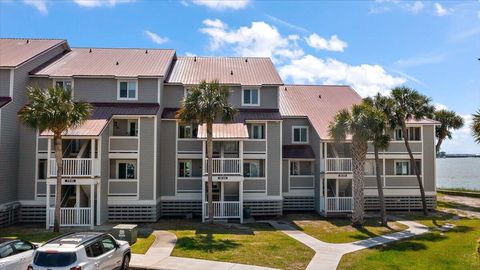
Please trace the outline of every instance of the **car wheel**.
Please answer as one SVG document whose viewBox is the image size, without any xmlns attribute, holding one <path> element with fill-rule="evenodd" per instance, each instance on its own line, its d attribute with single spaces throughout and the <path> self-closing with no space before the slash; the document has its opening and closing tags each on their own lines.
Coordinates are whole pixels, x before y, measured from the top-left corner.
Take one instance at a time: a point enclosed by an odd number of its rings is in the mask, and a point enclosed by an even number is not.
<svg viewBox="0 0 480 270">
<path fill-rule="evenodd" d="M 124 270 L 128 270 L 129 269 L 130 255 L 128 255 L 128 254 L 124 256 L 123 259 L 122 264 L 122 268 L 120 269 Z"/>
</svg>

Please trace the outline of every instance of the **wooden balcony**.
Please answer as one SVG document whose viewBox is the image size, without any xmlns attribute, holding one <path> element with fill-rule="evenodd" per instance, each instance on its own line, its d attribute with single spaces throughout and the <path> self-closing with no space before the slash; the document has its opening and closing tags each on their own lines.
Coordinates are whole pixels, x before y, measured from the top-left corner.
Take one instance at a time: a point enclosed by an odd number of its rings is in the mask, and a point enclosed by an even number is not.
<svg viewBox="0 0 480 270">
<path fill-rule="evenodd" d="M 212 167 L 214 176 L 215 175 L 241 175 L 242 170 L 242 159 L 238 158 L 213 158 L 213 163 Z M 208 173 L 208 159 L 204 159 L 203 173 L 206 174 Z"/>
<path fill-rule="evenodd" d="M 329 172 L 352 172 L 352 159 L 350 158 L 327 158 L 326 161 L 326 171 Z"/>
<path fill-rule="evenodd" d="M 91 177 L 100 175 L 100 159 L 84 158 L 64 158 L 62 163 L 63 167 L 63 176 L 68 177 Z M 50 177 L 57 177 L 57 169 L 56 160 L 52 157 L 49 162 L 50 165 L 49 172 Z"/>
</svg>

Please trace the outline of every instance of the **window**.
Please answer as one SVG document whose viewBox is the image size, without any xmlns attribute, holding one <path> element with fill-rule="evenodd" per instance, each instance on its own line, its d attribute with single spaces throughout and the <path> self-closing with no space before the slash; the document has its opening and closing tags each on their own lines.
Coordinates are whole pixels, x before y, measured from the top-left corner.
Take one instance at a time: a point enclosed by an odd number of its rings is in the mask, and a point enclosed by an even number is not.
<svg viewBox="0 0 480 270">
<path fill-rule="evenodd" d="M 137 100 L 137 81 L 119 81 L 118 91 L 118 95 L 117 99 L 122 100 Z"/>
<path fill-rule="evenodd" d="M 407 136 L 408 140 L 413 141 L 420 141 L 421 139 L 421 131 L 420 127 L 410 127 L 408 128 L 407 129 Z M 395 140 L 399 141 L 404 139 L 402 138 L 404 138 L 402 129 L 398 128 L 399 129 L 395 129 Z"/>
<path fill-rule="evenodd" d="M 105 238 L 102 240 L 102 244 L 104 252 L 108 252 L 114 249 L 115 249 L 116 245 L 112 238 Z"/>
<path fill-rule="evenodd" d="M 375 160 L 365 160 L 365 162 L 364 169 L 365 167 L 364 174 L 367 175 L 376 175 L 376 167 Z"/>
<path fill-rule="evenodd" d="M 308 127 L 304 126 L 296 126 L 292 127 L 292 143 L 308 143 Z"/>
<path fill-rule="evenodd" d="M 86 249 L 87 257 L 97 257 L 103 254 L 103 245 L 101 241 L 96 241 L 89 246 L 84 249 Z"/>
<path fill-rule="evenodd" d="M 33 246 L 29 243 L 22 241 L 17 241 L 19 242 L 15 242 L 13 245 L 17 253 L 20 253 L 34 249 L 33 248 Z"/>
<path fill-rule="evenodd" d="M 183 139 L 188 138 L 197 138 L 198 127 L 193 127 L 190 125 L 179 125 L 179 138 Z"/>
<path fill-rule="evenodd" d="M 5 246 L 0 248 L 0 258 L 5 258 L 9 256 L 13 255 L 14 251 L 11 245 L 7 245 Z"/>
<path fill-rule="evenodd" d="M 244 177 L 260 177 L 260 161 L 258 160 L 252 160 L 248 161 L 245 161 L 243 165 L 243 171 Z"/>
<path fill-rule="evenodd" d="M 47 170 L 47 160 L 45 159 L 39 159 L 38 162 L 38 179 L 42 179 L 42 180 L 47 178 L 46 172 Z"/>
<path fill-rule="evenodd" d="M 313 169 L 312 162 L 308 161 L 291 161 L 290 164 L 290 175 L 313 175 Z"/>
<path fill-rule="evenodd" d="M 243 89 L 242 92 L 242 106 L 258 106 L 260 103 L 259 89 Z"/>
<path fill-rule="evenodd" d="M 138 120 L 128 120 L 128 126 L 127 128 L 128 136 L 138 136 Z"/>
<path fill-rule="evenodd" d="M 117 179 L 136 179 L 136 161 L 117 161 Z"/>
<path fill-rule="evenodd" d="M 223 143 L 224 148 L 224 152 L 225 154 L 229 154 L 238 153 L 239 151 L 239 146 L 238 142 L 231 141 L 227 141 Z"/>
<path fill-rule="evenodd" d="M 410 162 L 408 161 L 395 161 L 395 175 L 409 175 L 410 173 Z"/>
<path fill-rule="evenodd" d="M 192 161 L 190 160 L 185 160 L 183 161 L 179 161 L 179 177 L 191 177 L 192 175 Z"/>
<path fill-rule="evenodd" d="M 265 127 L 265 125 L 263 124 L 252 124 L 251 127 L 250 138 L 253 139 L 264 139 L 265 137 L 264 131 Z"/>
<path fill-rule="evenodd" d="M 60 252 L 42 251 L 38 251 L 35 255 L 34 261 L 33 261 L 35 265 L 42 267 L 66 267 L 74 263 L 77 259 L 75 252 Z M 87 255 L 88 257 L 88 252 Z"/>
<path fill-rule="evenodd" d="M 72 91 L 73 89 L 73 84 L 71 80 L 55 80 L 55 86 L 57 87 L 61 87 L 65 89 L 66 90 Z"/>
</svg>

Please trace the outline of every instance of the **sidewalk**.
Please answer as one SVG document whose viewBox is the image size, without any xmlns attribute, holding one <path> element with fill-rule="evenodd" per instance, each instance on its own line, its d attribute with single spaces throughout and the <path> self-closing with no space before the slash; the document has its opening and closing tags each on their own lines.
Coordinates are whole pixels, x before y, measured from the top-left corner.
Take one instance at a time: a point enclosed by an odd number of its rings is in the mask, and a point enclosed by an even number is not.
<svg viewBox="0 0 480 270">
<path fill-rule="evenodd" d="M 394 233 L 367 239 L 350 243 L 340 244 L 327 243 L 319 240 L 292 227 L 286 223 L 275 221 L 268 221 L 273 227 L 281 231 L 291 237 L 313 249 L 316 253 L 306 269 L 309 270 L 335 270 L 337 267 L 343 255 L 352 252 L 403 239 L 428 232 L 428 227 L 418 223 L 411 221 L 398 220 L 396 221 L 409 227 L 407 229 L 401 232 Z"/>
<path fill-rule="evenodd" d="M 176 243 L 176 236 L 172 233 L 165 231 L 154 231 L 153 233 L 156 237 L 155 241 L 149 249 L 146 254 L 132 254 L 130 265 L 130 269 L 137 270 L 151 269 L 160 270 L 182 270 L 186 269 L 193 270 L 213 270 L 211 269 L 220 270 L 273 270 L 273 268 L 262 267 L 249 265 L 204 260 L 196 259 L 175 257 L 170 255 Z"/>
</svg>

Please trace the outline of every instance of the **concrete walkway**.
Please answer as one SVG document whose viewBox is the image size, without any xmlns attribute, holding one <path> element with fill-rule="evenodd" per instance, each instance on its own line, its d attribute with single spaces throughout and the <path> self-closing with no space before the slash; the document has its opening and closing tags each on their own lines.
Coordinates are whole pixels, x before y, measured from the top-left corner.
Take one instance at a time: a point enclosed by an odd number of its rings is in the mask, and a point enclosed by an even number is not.
<svg viewBox="0 0 480 270">
<path fill-rule="evenodd" d="M 309 270 L 335 270 L 337 267 L 343 255 L 352 252 L 403 239 L 428 232 L 428 227 L 412 221 L 398 220 L 396 221 L 409 227 L 403 231 L 358 241 L 350 243 L 340 244 L 327 243 L 319 240 L 292 227 L 284 222 L 272 221 L 268 221 L 273 227 L 281 231 L 291 237 L 313 249 L 316 253 L 306 269 Z"/>
<path fill-rule="evenodd" d="M 156 240 L 149 249 L 146 254 L 132 254 L 130 265 L 130 269 L 141 270 L 145 269 L 166 270 L 182 270 L 186 269 L 193 270 L 213 270 L 211 269 L 220 270 L 275 270 L 271 268 L 240 264 L 220 262 L 204 260 L 170 256 L 177 240 L 175 234 L 167 231 L 154 231 L 152 234 L 156 235 Z"/>
</svg>

